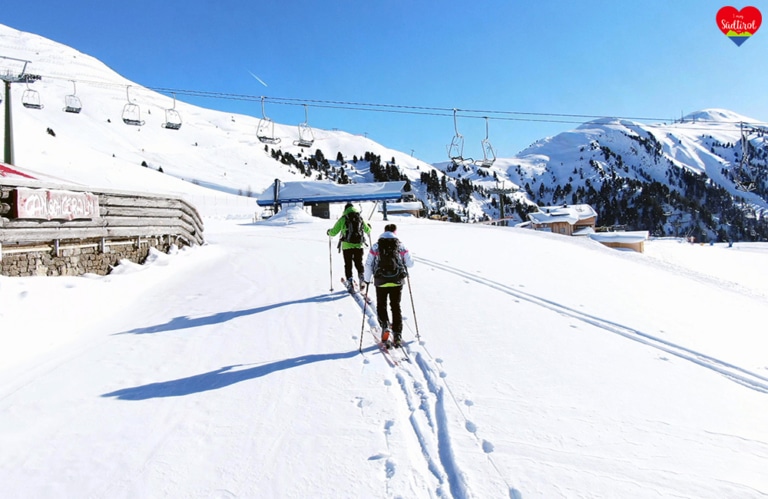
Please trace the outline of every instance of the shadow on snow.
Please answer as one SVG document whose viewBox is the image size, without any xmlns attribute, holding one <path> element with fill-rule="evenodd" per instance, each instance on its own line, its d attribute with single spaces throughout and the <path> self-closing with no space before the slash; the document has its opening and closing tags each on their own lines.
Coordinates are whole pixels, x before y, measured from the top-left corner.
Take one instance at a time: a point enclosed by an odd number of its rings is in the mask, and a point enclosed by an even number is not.
<svg viewBox="0 0 768 499">
<path fill-rule="evenodd" d="M 208 316 L 193 318 L 186 316 L 175 317 L 164 324 L 150 326 L 117 333 L 114 335 L 133 334 L 152 334 L 162 332 L 222 323 L 241 317 L 256 314 L 286 306 L 308 303 L 320 303 L 338 300 L 348 295 L 348 291 L 340 291 L 335 293 L 319 295 L 302 299 L 283 302 L 249 309 L 221 312 Z"/>
<path fill-rule="evenodd" d="M 259 378 L 273 373 L 306 365 L 317 362 L 340 360 L 351 358 L 360 354 L 358 349 L 349 352 L 325 354 L 313 354 L 287 359 L 243 369 L 237 369 L 246 366 L 242 364 L 227 366 L 205 373 L 179 379 L 154 383 L 118 390 L 101 395 L 103 397 L 112 397 L 122 400 L 131 400 L 136 401 L 157 398 L 186 396 L 191 394 L 220 389 L 241 382 Z M 375 345 L 365 350 L 378 349 Z"/>
</svg>

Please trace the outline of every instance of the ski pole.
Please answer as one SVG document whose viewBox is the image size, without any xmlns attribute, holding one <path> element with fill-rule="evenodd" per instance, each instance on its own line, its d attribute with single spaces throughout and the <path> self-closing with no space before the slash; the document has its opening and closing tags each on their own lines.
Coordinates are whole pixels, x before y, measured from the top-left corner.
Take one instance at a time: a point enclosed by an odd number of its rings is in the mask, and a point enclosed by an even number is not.
<svg viewBox="0 0 768 499">
<path fill-rule="evenodd" d="M 362 355 L 362 345 L 364 330 L 366 314 L 366 308 L 368 300 L 368 291 L 370 287 L 370 282 L 366 287 L 364 298 L 363 312 L 360 339 L 359 351 Z"/>
<path fill-rule="evenodd" d="M 420 337 L 418 325 L 415 309 L 412 291 L 411 289 L 410 278 L 409 274 L 406 274 L 407 281 L 410 298 L 410 299 L 412 306 L 414 321 L 416 332 L 416 336 L 417 340 L 420 340 Z"/>
<path fill-rule="evenodd" d="M 332 239 L 329 235 L 328 244 L 329 242 L 329 257 L 330 279 L 330 291 L 333 292 L 333 274 L 332 267 L 333 269 L 332 258 Z"/>
</svg>

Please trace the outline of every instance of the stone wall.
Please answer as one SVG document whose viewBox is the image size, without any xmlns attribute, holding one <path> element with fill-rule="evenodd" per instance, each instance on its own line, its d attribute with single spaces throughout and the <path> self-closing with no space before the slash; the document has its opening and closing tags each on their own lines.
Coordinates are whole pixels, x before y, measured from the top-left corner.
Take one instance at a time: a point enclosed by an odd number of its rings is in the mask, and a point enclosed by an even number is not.
<svg viewBox="0 0 768 499">
<path fill-rule="evenodd" d="M 4 246 L 0 249 L 0 275 L 12 277 L 35 276 L 74 276 L 89 273 L 106 276 L 123 259 L 139 264 L 144 263 L 152 246 L 163 253 L 168 253 L 172 244 L 171 237 L 160 237 L 136 240 L 114 241 L 102 245 L 102 241 L 60 241 L 57 252 L 54 246 L 40 246 L 27 248 Z"/>
</svg>

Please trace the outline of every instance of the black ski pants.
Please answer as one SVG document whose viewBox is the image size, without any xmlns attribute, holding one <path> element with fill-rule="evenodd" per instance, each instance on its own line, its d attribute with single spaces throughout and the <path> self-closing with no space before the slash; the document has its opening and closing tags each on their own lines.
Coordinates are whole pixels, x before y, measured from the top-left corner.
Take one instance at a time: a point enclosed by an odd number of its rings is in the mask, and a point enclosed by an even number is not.
<svg viewBox="0 0 768 499">
<path fill-rule="evenodd" d="M 353 275 L 353 265 L 356 270 L 361 281 L 364 274 L 363 254 L 364 252 L 363 248 L 351 248 L 343 250 L 345 276 L 348 281 L 352 279 Z"/>
<path fill-rule="evenodd" d="M 392 314 L 392 322 L 391 320 L 392 329 L 395 334 L 395 338 L 399 338 L 402 331 L 402 315 L 401 308 L 402 286 L 394 286 L 390 287 L 376 287 L 377 310 L 377 314 L 380 326 L 383 330 L 389 326 L 387 303 L 389 302 Z"/>
</svg>

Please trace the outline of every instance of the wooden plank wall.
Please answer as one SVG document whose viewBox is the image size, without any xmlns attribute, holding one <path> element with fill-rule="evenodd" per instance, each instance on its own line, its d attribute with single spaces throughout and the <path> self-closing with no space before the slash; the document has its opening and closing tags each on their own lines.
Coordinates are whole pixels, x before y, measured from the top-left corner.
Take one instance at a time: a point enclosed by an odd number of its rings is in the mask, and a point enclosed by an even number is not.
<svg viewBox="0 0 768 499">
<path fill-rule="evenodd" d="M 180 197 L 156 195 L 124 191 L 100 189 L 90 189 L 23 179 L 0 178 L 0 256 L 3 251 L 23 252 L 25 247 L 39 252 L 41 247 L 57 247 L 61 244 L 81 244 L 98 243 L 103 247 L 119 241 L 149 239 L 171 241 L 180 246 L 204 245 L 204 228 L 202 220 L 195 207 Z M 17 187 L 37 189 L 62 190 L 73 192 L 88 192 L 98 197 L 99 215 L 90 219 L 52 220 L 14 219 Z"/>
</svg>

